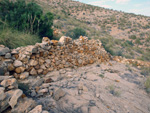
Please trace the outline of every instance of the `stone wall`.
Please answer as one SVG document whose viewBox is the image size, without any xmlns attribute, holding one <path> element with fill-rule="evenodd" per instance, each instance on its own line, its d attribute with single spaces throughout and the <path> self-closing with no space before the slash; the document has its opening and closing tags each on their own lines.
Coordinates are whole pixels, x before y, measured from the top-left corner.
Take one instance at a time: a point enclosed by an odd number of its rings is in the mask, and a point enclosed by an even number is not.
<svg viewBox="0 0 150 113">
<path fill-rule="evenodd" d="M 25 47 L 21 47 L 14 49 L 10 50 L 10 49 L 2 45 L 0 47 L 0 75 L 12 75 L 18 78 L 22 79 L 26 78 L 30 75 L 44 75 L 51 71 L 70 67 L 73 68 L 84 66 L 90 64 L 92 64 L 96 62 L 103 62 L 108 61 L 110 60 L 110 56 L 105 50 L 102 46 L 102 43 L 98 40 L 90 40 L 89 41 L 87 37 L 82 37 L 82 36 L 78 39 L 73 41 L 70 37 L 62 36 L 59 41 L 55 40 L 50 40 L 46 37 L 43 38 L 42 43 L 37 43 L 34 45 L 30 45 Z"/>
</svg>

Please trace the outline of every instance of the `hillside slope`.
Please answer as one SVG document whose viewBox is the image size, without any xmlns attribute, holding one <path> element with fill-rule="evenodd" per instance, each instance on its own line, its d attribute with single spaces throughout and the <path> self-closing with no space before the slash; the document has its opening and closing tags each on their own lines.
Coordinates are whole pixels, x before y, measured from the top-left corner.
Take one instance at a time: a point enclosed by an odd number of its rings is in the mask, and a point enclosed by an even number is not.
<svg viewBox="0 0 150 113">
<path fill-rule="evenodd" d="M 54 20 L 54 36 L 59 39 L 62 35 L 66 35 L 66 33 L 70 30 L 78 27 L 83 29 L 87 31 L 87 36 L 90 38 L 100 39 L 103 43 L 106 50 L 108 50 L 111 54 L 115 55 L 119 55 L 123 56 L 127 58 L 134 58 L 149 61 L 150 59 L 150 42 L 150 33 L 149 35 L 150 29 L 150 17 L 148 17 L 140 15 L 131 14 L 117 11 L 103 8 L 90 5 L 82 3 L 76 1 L 66 0 L 35 0 L 43 9 L 44 12 L 51 11 L 54 15 L 55 19 Z M 106 44 L 104 43 L 107 42 Z"/>
</svg>

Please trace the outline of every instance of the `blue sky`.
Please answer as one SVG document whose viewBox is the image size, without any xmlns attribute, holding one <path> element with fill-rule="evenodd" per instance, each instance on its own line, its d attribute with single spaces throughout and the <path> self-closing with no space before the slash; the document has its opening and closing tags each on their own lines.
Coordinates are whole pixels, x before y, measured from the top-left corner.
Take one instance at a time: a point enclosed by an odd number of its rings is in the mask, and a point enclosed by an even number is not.
<svg viewBox="0 0 150 113">
<path fill-rule="evenodd" d="M 132 13 L 146 15 L 146 16 L 150 16 L 150 0 L 76 0 L 74 1 L 79 1 L 85 3 L 98 6 L 107 8 L 116 10 L 121 11 Z"/>
</svg>

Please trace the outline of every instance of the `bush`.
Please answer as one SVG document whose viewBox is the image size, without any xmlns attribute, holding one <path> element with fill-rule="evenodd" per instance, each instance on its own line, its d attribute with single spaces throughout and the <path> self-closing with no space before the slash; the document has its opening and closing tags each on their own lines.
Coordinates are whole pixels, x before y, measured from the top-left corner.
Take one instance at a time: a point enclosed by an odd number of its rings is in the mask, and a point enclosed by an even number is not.
<svg viewBox="0 0 150 113">
<path fill-rule="evenodd" d="M 134 35 L 129 36 L 130 39 L 136 39 L 136 36 Z"/>
<path fill-rule="evenodd" d="M 66 34 L 66 36 L 68 36 L 74 39 L 78 39 L 80 35 L 81 36 L 86 36 L 86 31 L 81 28 L 76 28 L 72 30 L 69 30 Z"/>
<path fill-rule="evenodd" d="M 148 67 L 142 67 L 141 72 L 142 75 L 146 76 L 150 76 L 150 68 Z"/>
<path fill-rule="evenodd" d="M 140 40 L 141 39 L 136 39 L 135 42 L 136 44 L 141 45 L 142 44 Z"/>
</svg>

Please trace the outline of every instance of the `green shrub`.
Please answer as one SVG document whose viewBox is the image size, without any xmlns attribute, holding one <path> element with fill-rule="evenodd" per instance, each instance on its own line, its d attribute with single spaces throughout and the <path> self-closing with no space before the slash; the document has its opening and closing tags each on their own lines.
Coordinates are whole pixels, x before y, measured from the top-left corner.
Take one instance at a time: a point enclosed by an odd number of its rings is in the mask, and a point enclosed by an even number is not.
<svg viewBox="0 0 150 113">
<path fill-rule="evenodd" d="M 102 78 L 104 78 L 104 75 L 102 74 L 98 75 Z"/>
<path fill-rule="evenodd" d="M 129 38 L 134 40 L 135 38 L 136 40 L 136 36 L 135 35 L 131 35 L 130 37 L 129 35 Z"/>
<path fill-rule="evenodd" d="M 145 76 L 150 76 L 150 68 L 148 67 L 142 67 L 141 70 L 141 74 Z"/>
<path fill-rule="evenodd" d="M 135 42 L 136 44 L 141 45 L 142 44 L 140 40 L 141 39 L 136 39 Z"/>
<path fill-rule="evenodd" d="M 133 46 L 134 44 L 133 45 L 132 41 L 126 40 L 125 42 L 121 44 L 123 47 Z"/>
<path fill-rule="evenodd" d="M 86 36 L 86 31 L 81 28 L 76 28 L 72 30 L 69 30 L 66 34 L 66 36 L 68 36 L 74 39 L 78 39 L 80 35 L 81 36 Z"/>
<path fill-rule="evenodd" d="M 117 91 L 116 88 L 114 85 L 109 85 L 107 88 L 111 94 L 117 97 L 120 97 L 121 93 L 118 89 Z"/>
</svg>

